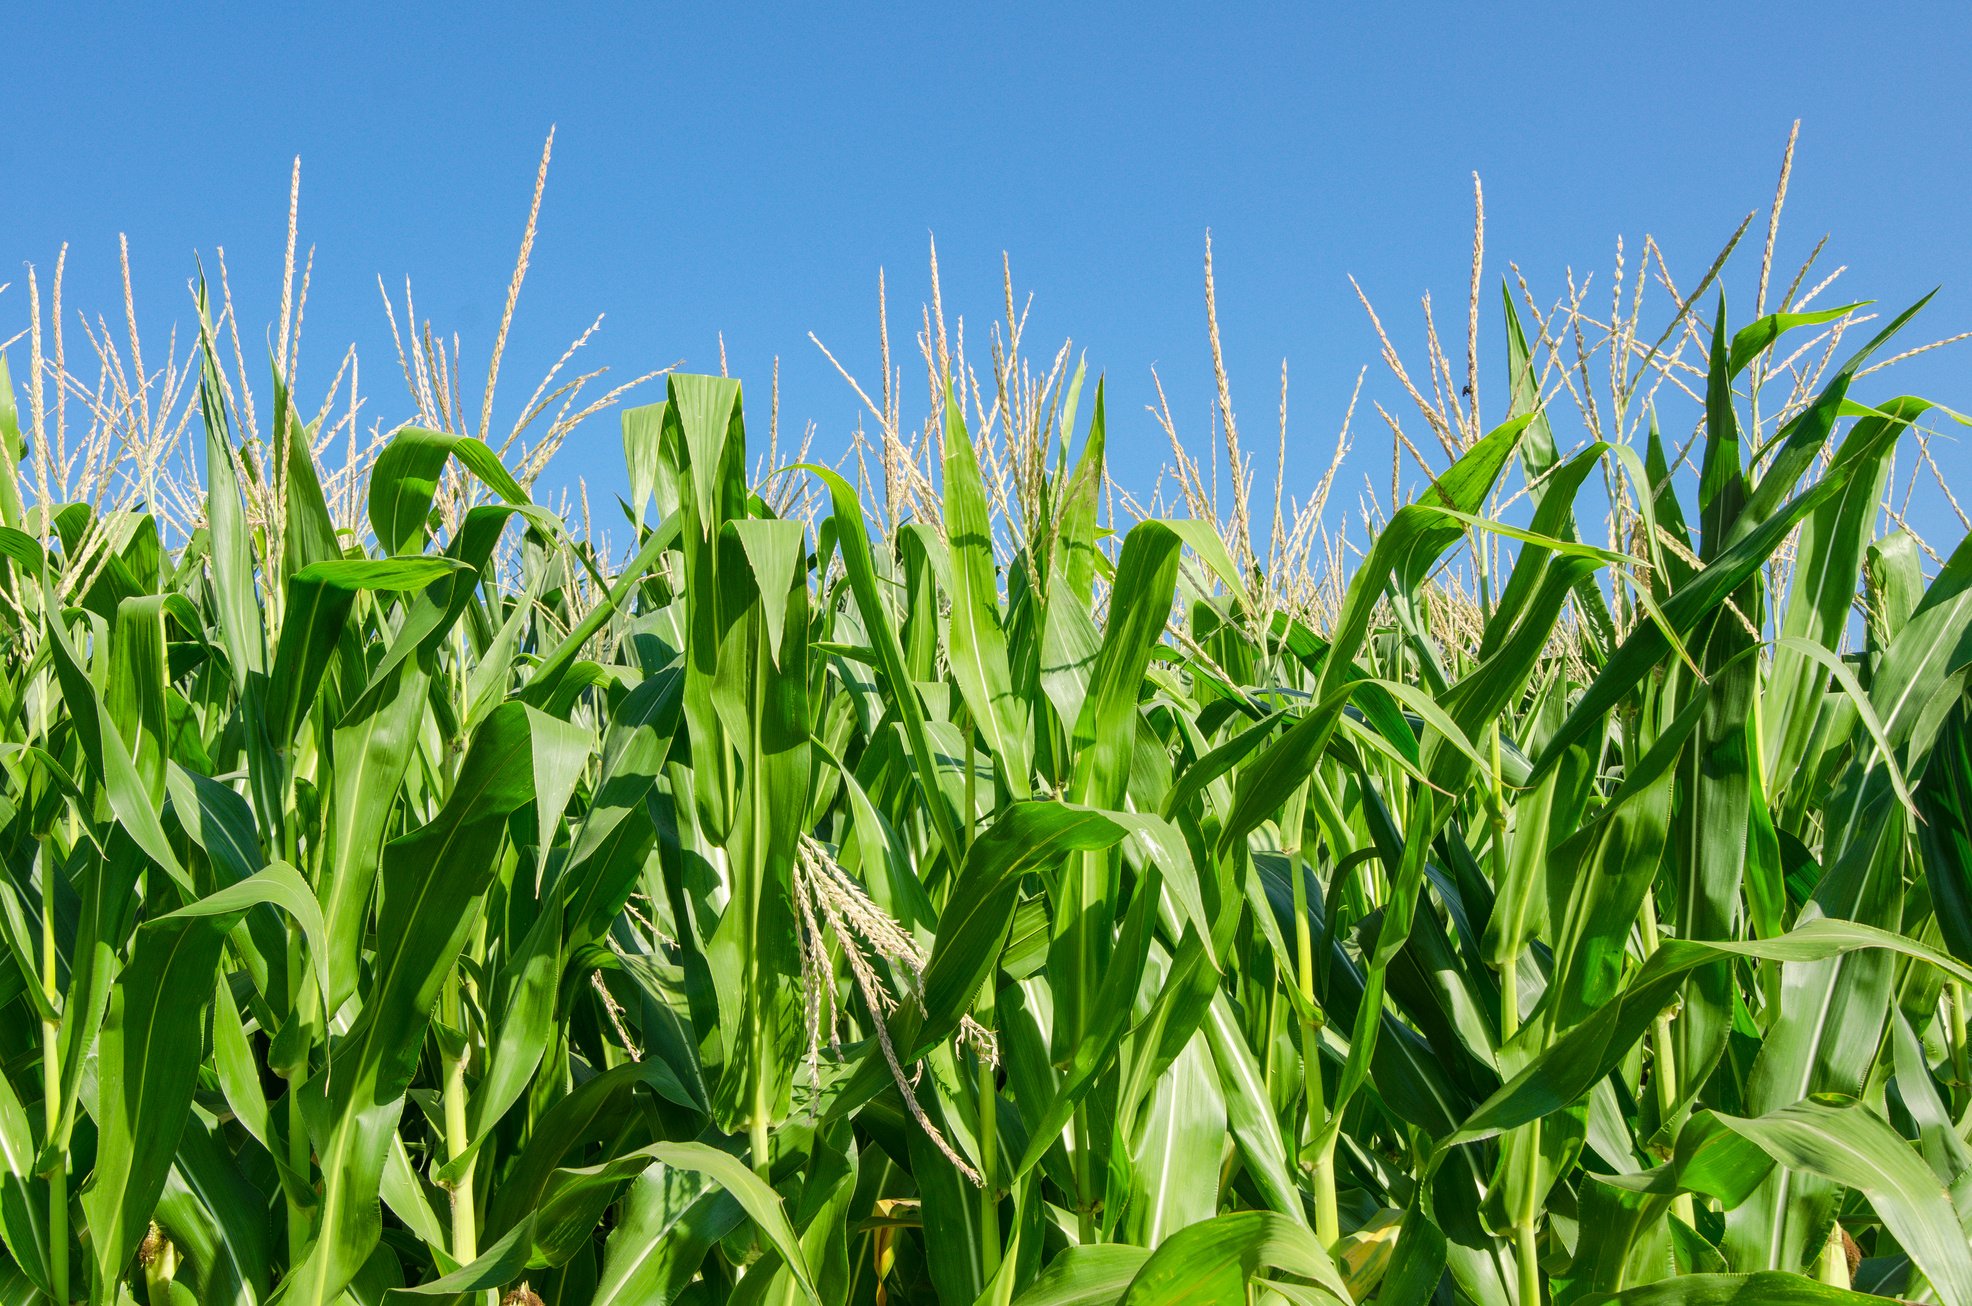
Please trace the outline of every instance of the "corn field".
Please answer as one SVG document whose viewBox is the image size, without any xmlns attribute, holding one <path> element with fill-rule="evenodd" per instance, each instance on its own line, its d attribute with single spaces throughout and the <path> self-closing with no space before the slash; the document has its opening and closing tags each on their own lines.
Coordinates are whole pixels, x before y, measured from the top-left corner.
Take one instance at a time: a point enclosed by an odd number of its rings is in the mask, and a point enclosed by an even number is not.
<svg viewBox="0 0 1972 1306">
<path fill-rule="evenodd" d="M 295 398 L 300 311 L 287 299 L 265 363 L 249 363 L 227 288 L 195 283 L 196 332 L 147 372 L 136 330 L 90 329 L 99 378 L 75 369 L 34 280 L 27 371 L 0 374 L 0 1302 L 341 1303 L 1475 1303 L 1972 1301 L 1972 544 L 1932 553 L 1903 514 L 1957 415 L 1884 385 L 1913 313 L 1813 305 L 1826 284 L 1774 274 L 1771 228 L 1750 315 L 1728 320 L 1723 256 L 1682 292 L 1653 246 L 1618 275 L 1606 319 L 1578 286 L 1545 311 L 1520 283 L 1483 295 L 1476 241 L 1469 345 L 1411 369 L 1370 314 L 1416 439 L 1391 411 L 1392 483 L 1347 526 L 1334 493 L 1349 433 L 1314 495 L 1257 504 L 1207 295 L 1217 392 L 1210 449 L 1194 457 L 1163 406 L 1174 462 L 1142 500 L 1111 480 L 1105 386 L 1062 352 L 1029 364 L 1011 291 L 987 348 L 923 314 L 924 417 L 910 420 L 888 345 L 849 459 L 789 455 L 735 378 L 673 373 L 635 397 L 555 365 L 509 433 L 492 427 L 499 344 L 475 414 L 454 343 L 391 311 L 415 418 L 361 437 L 353 355 L 318 405 Z M 606 514 L 542 492 L 543 468 L 571 430 L 620 416 L 629 494 Z M 1481 310 L 1505 355 L 1480 367 Z"/>
</svg>

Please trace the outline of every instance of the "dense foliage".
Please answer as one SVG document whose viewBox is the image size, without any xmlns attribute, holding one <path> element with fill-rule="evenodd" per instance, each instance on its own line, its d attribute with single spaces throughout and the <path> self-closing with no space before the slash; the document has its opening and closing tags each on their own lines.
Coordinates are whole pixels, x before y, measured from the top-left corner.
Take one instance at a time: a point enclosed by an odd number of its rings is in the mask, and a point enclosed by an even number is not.
<svg viewBox="0 0 1972 1306">
<path fill-rule="evenodd" d="M 1916 539 L 1885 518 L 1892 465 L 1928 405 L 1856 384 L 1903 319 L 1854 347 L 1854 307 L 1688 329 L 1676 363 L 1630 339 L 1609 350 L 1689 381 L 1703 415 L 1688 451 L 1662 439 L 1627 369 L 1611 436 L 1563 450 L 1549 422 L 1543 363 L 1508 305 L 1507 419 L 1482 430 L 1477 402 L 1436 407 L 1447 464 L 1327 585 L 1291 586 L 1242 525 L 1107 513 L 1103 388 L 1002 372 L 994 400 L 936 347 L 934 425 L 884 469 L 901 486 L 879 511 L 831 468 L 797 465 L 753 482 L 737 381 L 672 375 L 663 401 L 622 413 L 634 540 L 615 557 L 546 508 L 462 419 L 396 429 L 356 485 L 325 492 L 317 434 L 279 386 L 251 441 L 209 323 L 191 372 L 204 479 L 180 533 L 144 501 L 68 503 L 0 475 L 0 1238 L 0 1301 L 368 1303 L 417 1295 L 558 1302 L 1297 1302 L 1848 1301 L 1867 1291 L 1972 1305 L 1972 841 L 1972 548 L 1925 573 Z M 1776 413 L 1758 407 L 1789 339 L 1843 344 Z M 13 386 L 0 376 L 8 468 L 31 459 Z"/>
</svg>

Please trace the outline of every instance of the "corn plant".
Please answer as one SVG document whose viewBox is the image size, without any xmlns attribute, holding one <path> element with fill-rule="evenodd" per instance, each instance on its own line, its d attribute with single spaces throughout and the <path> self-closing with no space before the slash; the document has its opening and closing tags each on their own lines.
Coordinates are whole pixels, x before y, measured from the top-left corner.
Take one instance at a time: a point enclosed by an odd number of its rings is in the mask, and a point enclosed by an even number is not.
<svg viewBox="0 0 1972 1306">
<path fill-rule="evenodd" d="M 1579 295 L 1528 333 L 1508 295 L 1502 420 L 1481 422 L 1476 348 L 1459 398 L 1433 334 L 1432 401 L 1395 365 L 1446 454 L 1418 495 L 1384 506 L 1353 564 L 1308 565 L 1328 483 L 1260 557 L 1245 504 L 1251 478 L 1221 368 L 1219 410 L 1236 508 L 1226 523 L 1181 446 L 1174 471 L 1190 512 L 1115 512 L 1104 384 L 1065 364 L 1028 371 L 1013 309 L 983 382 L 926 313 L 927 425 L 906 437 L 887 354 L 878 418 L 883 490 L 817 462 L 753 467 L 738 380 L 671 374 L 662 401 L 623 409 L 625 549 L 536 499 L 541 454 L 472 424 L 431 335 L 406 359 L 420 415 L 334 475 L 317 458 L 338 428 L 297 409 L 286 327 L 260 410 L 201 293 L 199 343 L 152 408 L 138 362 L 144 431 L 193 433 L 196 489 L 143 460 L 123 493 L 76 496 L 50 421 L 40 334 L 25 398 L 0 370 L 0 938 L 0 1301 L 335 1304 L 436 1299 L 518 1303 L 1706 1302 L 1972 1301 L 1972 545 L 1926 564 L 1896 512 L 1892 466 L 1950 413 L 1865 383 L 1912 313 L 1863 329 L 1863 308 L 1809 309 L 1798 278 L 1771 313 L 1735 329 L 1693 289 L 1651 346 L 1618 288 L 1604 401 L 1592 398 Z M 1650 396 L 1666 383 L 1695 401 L 1690 443 L 1665 438 Z M 1566 391 L 1590 429 L 1572 449 L 1555 432 Z M 79 465 L 100 487 L 117 460 L 88 442 Z"/>
</svg>

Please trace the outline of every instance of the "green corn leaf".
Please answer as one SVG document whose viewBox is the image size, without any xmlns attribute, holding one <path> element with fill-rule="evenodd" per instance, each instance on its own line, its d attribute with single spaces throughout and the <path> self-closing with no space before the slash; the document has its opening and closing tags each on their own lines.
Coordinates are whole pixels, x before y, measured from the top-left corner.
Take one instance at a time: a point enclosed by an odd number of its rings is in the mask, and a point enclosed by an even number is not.
<svg viewBox="0 0 1972 1306">
<path fill-rule="evenodd" d="M 1269 1212 L 1248 1211 L 1225 1215 L 1191 1226 L 1170 1238 L 1142 1264 L 1120 1301 L 1125 1306 L 1174 1306 L 1178 1303 L 1207 1300 L 1239 1300 L 1260 1271 L 1301 1276 L 1323 1289 L 1328 1297 L 1345 1305 L 1353 1300 L 1326 1253 L 1303 1226 Z"/>
<path fill-rule="evenodd" d="M 449 459 L 455 458 L 507 503 L 523 507 L 532 501 L 488 446 L 474 437 L 437 432 L 417 427 L 401 428 L 378 455 L 370 475 L 369 514 L 372 527 L 387 554 L 396 555 L 420 551 L 440 475 Z"/>
<path fill-rule="evenodd" d="M 1881 1119 L 1859 1105 L 1842 1105 L 1820 1099 L 1811 1099 L 1755 1119 L 1715 1116 L 1724 1128 L 1754 1143 L 1780 1166 L 1807 1171 L 1863 1193 L 1913 1263 L 1946 1299 L 1963 1300 L 1972 1290 L 1972 1257 L 1947 1192 L 1912 1149 Z"/>
<path fill-rule="evenodd" d="M 640 1306 L 673 1302 L 690 1285 L 707 1253 L 745 1218 L 737 1202 L 703 1173 L 659 1164 L 652 1165 L 634 1181 L 620 1208 L 619 1222 L 610 1233 L 592 1306 Z"/>
<path fill-rule="evenodd" d="M 1032 1284 L 1015 1299 L 1015 1306 L 1113 1306 L 1128 1288 L 1149 1254 L 1144 1248 L 1119 1244 L 1095 1244 L 1082 1246 L 1071 1245 L 1058 1254 Z"/>
<path fill-rule="evenodd" d="M 290 577 L 286 606 L 267 693 L 266 724 L 271 738 L 284 748 L 292 741 L 300 719 L 312 702 L 359 592 L 419 590 L 463 568 L 458 561 L 439 557 L 378 560 L 341 560 L 311 563 Z"/>
<path fill-rule="evenodd" d="M 976 452 L 966 428 L 962 405 L 948 382 L 945 406 L 944 513 L 945 535 L 950 544 L 953 589 L 947 652 L 952 673 L 999 766 L 998 775 L 1014 801 L 1029 797 L 1030 748 L 1026 705 L 1015 697 L 1000 613 L 990 512 Z"/>
<path fill-rule="evenodd" d="M 1584 1306 L 1821 1306 L 1858 1306 L 1881 1301 L 1880 1297 L 1827 1285 L 1800 1274 L 1764 1271 L 1744 1275 L 1703 1274 L 1668 1280 L 1619 1292 L 1583 1297 Z"/>
</svg>

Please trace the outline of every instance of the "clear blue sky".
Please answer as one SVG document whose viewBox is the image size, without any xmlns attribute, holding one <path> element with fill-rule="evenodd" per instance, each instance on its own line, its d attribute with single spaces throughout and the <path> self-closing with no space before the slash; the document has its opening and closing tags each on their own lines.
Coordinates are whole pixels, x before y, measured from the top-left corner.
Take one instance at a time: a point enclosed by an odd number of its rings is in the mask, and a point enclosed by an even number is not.
<svg viewBox="0 0 1972 1306">
<path fill-rule="evenodd" d="M 25 323 L 24 263 L 50 269 L 61 241 L 71 242 L 69 303 L 116 317 L 115 240 L 129 233 L 147 335 L 184 321 L 194 252 L 226 246 L 243 314 L 256 330 L 276 315 L 289 160 L 303 158 L 303 242 L 317 245 L 301 394 L 320 394 L 345 340 L 363 348 L 373 418 L 404 415 L 375 285 L 412 276 L 421 311 L 484 365 L 545 131 L 559 127 L 540 238 L 509 355 L 509 406 L 596 312 L 608 314 L 592 356 L 625 373 L 674 361 L 715 371 L 718 331 L 763 423 L 769 360 L 782 357 L 784 422 L 817 421 L 823 447 L 838 447 L 859 406 L 805 337 L 812 329 L 874 383 L 876 270 L 887 267 L 900 349 L 926 291 L 925 238 L 937 235 L 948 306 L 980 326 L 997 311 L 1000 251 L 1036 299 L 1032 341 L 1074 340 L 1109 381 L 1119 475 L 1147 487 L 1165 450 L 1143 407 L 1157 365 L 1185 428 L 1203 434 L 1212 396 L 1199 287 L 1203 232 L 1213 230 L 1235 406 L 1270 441 L 1280 359 L 1292 369 L 1293 462 L 1304 485 L 1318 476 L 1358 366 L 1376 361 L 1375 342 L 1345 280 L 1352 272 L 1414 346 L 1417 295 L 1434 289 L 1443 321 L 1461 316 L 1474 170 L 1487 186 L 1489 279 L 1514 258 L 1549 296 L 1569 265 L 1606 279 L 1615 236 L 1655 233 L 1687 286 L 1742 216 L 1768 201 L 1790 121 L 1804 120 L 1781 258 L 1794 263 L 1826 231 L 1849 294 L 1899 304 L 1941 284 L 1919 335 L 1971 328 L 1972 10 L 1961 4 L 1745 6 L 1707 5 L 1126 6 L 1004 5 L 790 6 L 716 15 L 646 6 L 230 6 L 46 5 L 9 13 L 0 246 L 0 338 Z M 620 483 L 617 427 L 606 417 L 564 454 L 549 479 Z M 1946 351 L 1912 365 L 1898 385 L 1972 410 L 1972 354 Z M 1758 254 L 1750 241 L 1732 288 L 1743 318 Z M 1388 447 L 1372 416 L 1359 426 L 1373 468 Z"/>
</svg>

